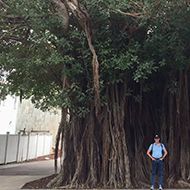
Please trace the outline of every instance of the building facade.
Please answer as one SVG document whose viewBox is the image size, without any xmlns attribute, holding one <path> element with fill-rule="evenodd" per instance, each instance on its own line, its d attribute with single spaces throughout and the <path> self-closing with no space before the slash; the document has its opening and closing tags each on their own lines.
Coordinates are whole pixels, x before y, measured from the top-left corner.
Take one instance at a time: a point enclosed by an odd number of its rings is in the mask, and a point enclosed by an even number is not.
<svg viewBox="0 0 190 190">
<path fill-rule="evenodd" d="M 7 134 L 5 133 L 10 132 L 11 134 L 15 134 L 16 124 L 17 113 L 18 103 L 18 97 L 12 96 L 9 95 L 5 100 L 0 100 L 0 134 Z"/>
<path fill-rule="evenodd" d="M 25 131 L 27 133 L 33 131 L 40 131 L 45 132 L 49 131 L 49 133 L 53 135 L 53 147 L 55 144 L 55 140 L 57 132 L 58 127 L 61 120 L 61 111 L 59 110 L 55 111 L 57 112 L 56 114 L 50 111 L 44 112 L 38 109 L 36 109 L 30 100 L 22 100 L 22 103 L 20 102 L 18 97 L 14 97 L 8 96 L 6 100 L 5 101 L 1 101 L 0 108 L 0 134 L 7 134 L 5 133 L 9 132 L 12 134 L 16 134 L 21 131 Z"/>
</svg>

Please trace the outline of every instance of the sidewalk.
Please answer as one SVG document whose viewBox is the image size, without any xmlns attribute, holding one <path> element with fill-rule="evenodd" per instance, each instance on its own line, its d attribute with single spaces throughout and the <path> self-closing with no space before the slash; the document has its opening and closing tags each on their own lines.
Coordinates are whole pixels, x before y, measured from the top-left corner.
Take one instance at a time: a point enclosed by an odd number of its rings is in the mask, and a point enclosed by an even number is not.
<svg viewBox="0 0 190 190">
<path fill-rule="evenodd" d="M 54 168 L 54 160 L 46 160 L 44 161 L 26 162 L 13 164 L 1 165 L 0 166 L 0 190 L 16 190 L 22 188 L 23 185 L 28 182 L 48 176 L 49 176 L 55 173 Z"/>
<path fill-rule="evenodd" d="M 0 190 L 17 190 L 21 189 L 24 185 L 25 184 L 31 181 L 45 177 L 54 174 L 54 160 L 48 160 L 46 161 L 42 161 L 28 162 L 18 163 L 14 164 L 0 165 Z M 169 190 L 184 190 L 182 189 L 166 189 Z M 140 189 L 127 189 L 130 190 L 142 190 Z M 106 190 L 104 189 L 92 189 L 95 190 Z M 109 190 L 115 190 L 113 189 L 106 189 Z M 125 189 L 118 189 L 121 190 L 127 190 Z M 142 189 L 145 190 L 150 190 L 148 189 Z M 59 168 L 60 170 L 60 166 L 58 164 Z M 42 189 L 45 190 L 49 190 L 47 189 Z M 159 189 L 155 188 L 155 190 Z M 63 189 L 66 190 L 68 189 Z M 76 189 L 71 189 L 74 190 Z"/>
</svg>

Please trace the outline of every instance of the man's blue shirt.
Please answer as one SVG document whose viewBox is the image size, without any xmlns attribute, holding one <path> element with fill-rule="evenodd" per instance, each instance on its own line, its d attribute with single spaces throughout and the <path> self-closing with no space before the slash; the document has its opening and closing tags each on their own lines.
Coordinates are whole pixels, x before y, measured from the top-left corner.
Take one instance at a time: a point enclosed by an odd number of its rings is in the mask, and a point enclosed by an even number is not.
<svg viewBox="0 0 190 190">
<path fill-rule="evenodd" d="M 160 143 L 160 145 L 158 145 L 155 143 L 154 143 L 149 146 L 149 150 L 153 151 L 152 152 L 152 157 L 157 158 L 161 158 L 162 156 L 162 150 L 165 150 L 165 148 L 164 144 Z"/>
</svg>

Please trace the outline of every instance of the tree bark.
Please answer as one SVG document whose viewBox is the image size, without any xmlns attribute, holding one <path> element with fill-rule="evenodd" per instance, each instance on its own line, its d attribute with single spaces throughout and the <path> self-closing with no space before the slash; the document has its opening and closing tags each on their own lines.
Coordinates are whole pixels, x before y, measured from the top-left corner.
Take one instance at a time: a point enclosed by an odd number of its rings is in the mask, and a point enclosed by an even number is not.
<svg viewBox="0 0 190 190">
<path fill-rule="evenodd" d="M 132 186 L 129 165 L 129 157 L 124 126 L 126 95 L 126 84 L 121 86 L 119 91 L 118 85 L 114 85 L 107 88 L 107 98 L 108 104 L 104 108 L 104 116 L 103 125 L 99 125 L 95 116 L 95 109 L 94 104 L 90 104 L 90 113 L 84 119 L 75 117 L 71 118 L 70 128 L 64 133 L 64 149 L 65 155 L 62 169 L 58 176 L 48 186 L 54 187 L 57 186 L 64 188 L 94 188 L 99 187 L 122 188 L 128 188 Z"/>
<path fill-rule="evenodd" d="M 94 86 L 93 84 L 94 90 L 95 112 L 97 120 L 101 126 L 102 123 L 101 116 L 101 104 L 100 100 L 99 83 L 99 65 L 98 58 L 96 52 L 92 43 L 92 28 L 93 24 L 91 19 L 90 16 L 86 10 L 84 6 L 83 6 L 76 0 L 66 0 L 64 1 L 66 5 L 71 11 L 75 16 L 80 24 L 80 25 L 84 31 L 85 32 L 89 47 L 93 57 L 92 58 L 93 79 L 94 84 Z"/>
</svg>

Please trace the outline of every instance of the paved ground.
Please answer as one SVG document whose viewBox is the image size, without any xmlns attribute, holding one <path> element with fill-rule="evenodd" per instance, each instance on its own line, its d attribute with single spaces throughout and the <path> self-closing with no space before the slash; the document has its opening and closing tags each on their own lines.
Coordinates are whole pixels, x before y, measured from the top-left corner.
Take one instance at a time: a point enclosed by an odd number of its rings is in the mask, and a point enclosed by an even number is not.
<svg viewBox="0 0 190 190">
<path fill-rule="evenodd" d="M 19 190 L 25 183 L 48 176 L 54 174 L 54 165 L 53 167 L 54 161 L 52 160 L 48 160 L 46 161 L 26 162 L 22 163 L 10 164 L 4 165 L 0 165 L 0 190 Z M 172 190 L 180 190 L 178 189 L 169 189 Z M 104 190 L 102 189 L 98 189 L 99 190 Z M 145 190 L 149 190 L 147 189 L 142 189 Z M 96 189 L 94 189 L 94 190 L 98 190 Z M 113 189 L 108 189 L 111 190 Z M 127 189 L 130 190 L 132 189 Z"/>
<path fill-rule="evenodd" d="M 20 189 L 25 183 L 38 179 L 54 174 L 54 161 L 52 160 L 48 160 L 46 161 L 26 162 L 13 164 L 1 165 L 0 166 L 0 190 L 13 190 Z"/>
</svg>

